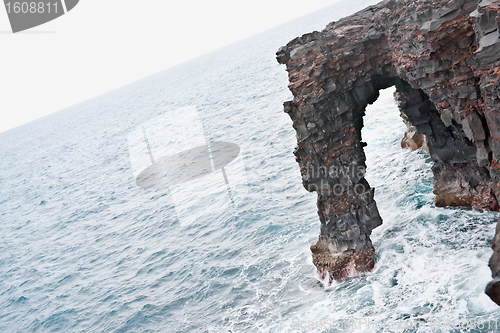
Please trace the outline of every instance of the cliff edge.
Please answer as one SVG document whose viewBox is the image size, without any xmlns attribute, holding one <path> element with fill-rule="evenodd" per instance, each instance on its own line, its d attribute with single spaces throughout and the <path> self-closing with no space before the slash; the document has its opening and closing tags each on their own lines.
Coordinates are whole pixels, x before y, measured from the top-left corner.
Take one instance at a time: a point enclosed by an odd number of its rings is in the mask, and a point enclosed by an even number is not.
<svg viewBox="0 0 500 333">
<path fill-rule="evenodd" d="M 476 207 L 483 210 L 498 211 L 500 195 L 500 0 L 465 1 L 461 0 L 386 0 L 343 19 L 329 24 L 323 31 L 306 34 L 291 41 L 277 52 L 278 63 L 285 64 L 289 75 L 289 87 L 295 99 L 284 103 L 284 108 L 291 118 L 297 134 L 298 145 L 294 153 L 300 166 L 304 188 L 318 193 L 318 211 L 321 227 L 319 239 L 311 248 L 314 263 L 321 277 L 338 280 L 351 275 L 360 275 L 373 268 L 375 251 L 370 239 L 371 231 L 382 223 L 373 195 L 374 191 L 364 178 L 365 160 L 361 138 L 365 108 L 377 99 L 379 90 L 396 86 L 395 96 L 405 122 L 411 131 L 412 137 L 416 134 L 425 136 L 425 144 L 434 162 L 433 166 L 435 205 L 439 207 L 450 206 Z M 495 255 L 490 262 L 494 279 L 487 289 L 488 295 L 500 305 L 500 262 Z M 495 251 L 500 251 L 500 235 L 495 240 Z"/>
</svg>

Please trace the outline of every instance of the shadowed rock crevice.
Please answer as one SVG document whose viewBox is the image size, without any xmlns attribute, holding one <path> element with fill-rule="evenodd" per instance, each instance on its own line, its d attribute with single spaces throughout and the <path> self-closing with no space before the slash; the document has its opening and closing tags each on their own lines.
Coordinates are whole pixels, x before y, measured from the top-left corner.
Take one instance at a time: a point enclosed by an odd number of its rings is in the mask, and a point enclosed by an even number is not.
<svg viewBox="0 0 500 333">
<path fill-rule="evenodd" d="M 433 160 L 435 206 L 462 206 L 490 210 L 498 210 L 500 172 L 498 166 L 500 159 L 500 67 L 500 41 L 498 37 L 500 1 L 428 0 L 386 0 L 346 18 L 330 23 L 322 32 L 313 32 L 293 40 L 277 52 L 277 61 L 285 65 L 289 75 L 289 88 L 293 94 L 293 100 L 284 103 L 285 110 L 290 116 L 297 134 L 298 145 L 294 153 L 299 164 L 304 187 L 318 194 L 318 213 L 321 223 L 320 238 L 311 248 L 314 262 L 321 276 L 337 280 L 352 274 L 360 275 L 374 267 L 374 249 L 370 240 L 371 231 L 382 223 L 373 197 L 374 191 L 364 177 L 365 163 L 361 133 L 365 108 L 378 98 L 379 90 L 396 86 L 395 95 L 403 120 L 407 124 L 411 138 L 425 137 L 425 144 Z"/>
</svg>

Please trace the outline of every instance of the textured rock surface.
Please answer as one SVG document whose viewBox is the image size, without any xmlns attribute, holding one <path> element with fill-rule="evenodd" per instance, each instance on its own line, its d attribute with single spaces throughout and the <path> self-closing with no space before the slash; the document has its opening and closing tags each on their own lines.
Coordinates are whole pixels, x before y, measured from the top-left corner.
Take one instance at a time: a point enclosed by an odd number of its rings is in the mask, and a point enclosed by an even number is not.
<svg viewBox="0 0 500 333">
<path fill-rule="evenodd" d="M 404 148 L 409 148 L 413 150 L 417 150 L 418 148 L 422 148 L 428 152 L 429 150 L 426 143 L 426 139 L 425 135 L 419 134 L 414 126 L 409 126 L 401 142 L 401 147 Z"/>
<path fill-rule="evenodd" d="M 499 218 L 496 229 L 496 233 L 492 243 L 492 247 L 494 252 L 490 260 L 489 265 L 491 269 L 492 273 L 493 280 L 488 285 L 486 289 L 486 294 L 496 303 L 500 306 L 500 218 Z"/>
<path fill-rule="evenodd" d="M 294 153 L 300 166 L 304 188 L 318 193 L 318 212 L 321 223 L 321 232 L 318 242 L 311 246 L 313 261 L 321 276 L 339 279 L 353 274 L 358 276 L 374 266 L 374 250 L 370 240 L 371 230 L 382 223 L 373 196 L 374 191 L 364 178 L 365 158 L 361 136 L 365 107 L 377 99 L 379 89 L 396 86 L 396 97 L 403 119 L 416 134 L 423 135 L 433 162 L 435 206 L 475 206 L 481 209 L 498 210 L 500 149 L 500 42 L 498 30 L 500 23 L 500 1 L 428 0 L 386 0 L 351 16 L 329 24 L 323 31 L 309 33 L 293 40 L 277 52 L 277 61 L 285 65 L 289 75 L 289 87 L 295 99 L 284 104 L 284 109 L 290 116 L 297 134 L 298 145 Z"/>
</svg>

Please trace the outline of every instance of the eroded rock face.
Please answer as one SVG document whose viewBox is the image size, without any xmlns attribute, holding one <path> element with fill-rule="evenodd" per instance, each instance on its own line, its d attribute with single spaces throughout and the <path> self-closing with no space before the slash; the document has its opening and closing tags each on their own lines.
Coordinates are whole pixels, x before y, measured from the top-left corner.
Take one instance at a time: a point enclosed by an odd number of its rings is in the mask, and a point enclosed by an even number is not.
<svg viewBox="0 0 500 333">
<path fill-rule="evenodd" d="M 309 33 L 293 40 L 277 52 L 277 61 L 285 65 L 289 75 L 289 87 L 295 99 L 284 103 L 285 110 L 290 116 L 297 134 L 298 145 L 294 153 L 300 166 L 304 188 L 318 193 L 318 212 L 321 223 L 321 232 L 317 243 L 311 246 L 313 261 L 321 276 L 339 280 L 350 275 L 360 275 L 374 267 L 374 251 L 370 238 L 371 231 L 382 223 L 373 196 L 374 191 L 364 178 L 365 160 L 361 138 L 365 108 L 377 99 L 379 90 L 396 86 L 396 98 L 404 121 L 419 135 L 423 135 L 433 162 L 435 206 L 463 206 L 498 211 L 500 147 L 500 40 L 500 0 L 467 1 L 461 0 L 386 0 L 339 21 L 330 23 L 323 31 Z"/>
<path fill-rule="evenodd" d="M 490 282 L 486 288 L 486 294 L 496 303 L 500 306 L 500 217 L 497 224 L 495 236 L 492 243 L 492 247 L 494 252 L 491 258 L 490 257 L 489 265 L 491 269 L 492 273 L 493 281 Z"/>
<path fill-rule="evenodd" d="M 428 152 L 429 150 L 426 143 L 426 139 L 425 135 L 419 134 L 414 126 L 409 126 L 407 129 L 401 142 L 401 147 L 404 148 L 409 148 L 412 150 L 416 150 L 420 148 L 422 148 Z"/>
</svg>

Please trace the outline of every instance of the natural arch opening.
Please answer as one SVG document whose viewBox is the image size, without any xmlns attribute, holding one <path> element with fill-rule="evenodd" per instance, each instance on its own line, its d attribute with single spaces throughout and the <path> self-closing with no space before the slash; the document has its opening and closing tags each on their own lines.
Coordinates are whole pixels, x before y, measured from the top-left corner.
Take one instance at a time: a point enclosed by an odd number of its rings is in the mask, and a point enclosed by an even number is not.
<svg viewBox="0 0 500 333">
<path fill-rule="evenodd" d="M 379 75 L 366 80 L 359 79 L 353 84 L 351 89 L 330 99 L 319 102 L 315 107 L 330 110 L 334 115 L 333 119 L 326 119 L 321 123 L 325 125 L 333 122 L 335 126 L 325 139 L 327 143 L 324 153 L 314 159 L 309 159 L 305 168 L 301 168 L 305 187 L 310 191 L 316 191 L 318 195 L 318 212 L 321 223 L 321 231 L 318 241 L 311 246 L 313 261 L 321 277 L 339 280 L 350 275 L 360 274 L 373 268 L 375 250 L 370 239 L 371 231 L 382 223 L 374 198 L 374 190 L 365 179 L 366 159 L 363 149 L 366 144 L 362 142 L 361 133 L 366 106 L 376 101 L 380 90 L 395 86 L 398 105 L 405 120 L 409 126 L 414 126 L 419 133 L 433 135 L 432 128 L 439 127 L 434 122 L 441 121 L 436 115 L 437 111 L 424 93 L 415 89 L 399 78 Z M 308 122 L 305 127 L 309 132 L 311 141 L 318 141 L 326 131 L 316 131 L 316 123 Z M 311 148 L 318 156 L 318 146 L 313 144 Z M 296 153 L 300 164 L 301 151 L 300 146 Z M 440 136 L 446 136 L 451 134 L 444 130 Z M 431 138 L 430 144 L 438 141 Z"/>
<path fill-rule="evenodd" d="M 416 132 L 415 128 L 407 125 L 402 117 L 394 96 L 396 90 L 394 86 L 380 91 L 380 95 L 376 102 L 367 106 L 363 119 L 362 138 L 367 145 L 364 149 L 367 167 L 365 177 L 370 185 L 376 189 L 374 198 L 378 205 L 382 219 L 386 221 L 387 208 L 381 209 L 381 200 L 393 206 L 393 204 L 404 205 L 408 196 L 414 195 L 423 198 L 418 192 L 425 192 L 426 204 L 430 204 L 432 189 L 432 162 L 425 142 L 426 138 Z M 399 191 L 402 188 L 407 188 L 406 195 Z M 417 182 L 413 178 L 418 178 L 421 182 Z"/>
<path fill-rule="evenodd" d="M 407 82 L 397 77 L 376 75 L 368 79 L 357 79 L 350 88 L 341 93 L 332 94 L 331 98 L 320 101 L 313 105 L 312 110 L 324 110 L 314 120 L 307 116 L 307 108 L 298 116 L 303 118 L 304 127 L 296 126 L 301 143 L 295 153 L 300 164 L 304 185 L 308 191 L 316 191 L 318 195 L 318 213 L 321 223 L 321 231 L 318 241 L 311 246 L 313 261 L 321 277 L 339 280 L 351 275 L 359 275 L 374 268 L 374 256 L 375 250 L 370 239 L 371 231 L 383 223 L 374 199 L 374 190 L 365 179 L 366 159 L 363 148 L 367 145 L 362 141 L 361 133 L 366 106 L 377 101 L 380 90 L 395 86 L 396 91 L 394 95 L 403 119 L 407 126 L 418 134 L 426 137 L 425 143 L 434 162 L 433 166 L 435 202 L 436 206 L 463 206 L 486 203 L 493 207 L 496 203 L 496 198 L 489 188 L 485 188 L 484 195 L 480 193 L 481 180 L 488 177 L 487 171 L 476 164 L 476 146 L 467 139 L 461 127 L 452 118 L 447 119 L 445 114 L 439 112 L 422 89 L 413 89 Z"/>
<path fill-rule="evenodd" d="M 500 123 L 498 113 L 498 95 L 499 71 L 491 70 L 498 66 L 498 57 L 490 57 L 498 43 L 485 47 L 484 31 L 491 31 L 487 18 L 499 14 L 494 9 L 476 2 L 450 2 L 451 7 L 437 9 L 432 3 L 405 1 L 385 1 L 331 24 L 320 32 L 313 32 L 294 39 L 277 51 L 278 63 L 286 64 L 293 100 L 284 103 L 285 110 L 290 116 L 297 134 L 298 146 L 294 153 L 301 169 L 304 188 L 318 193 L 318 213 L 321 223 L 321 232 L 318 242 L 311 247 L 314 263 L 322 276 L 330 275 L 330 279 L 339 279 L 353 271 L 361 272 L 372 268 L 374 250 L 369 237 L 372 229 L 380 225 L 381 221 L 373 196 L 373 192 L 360 169 L 366 167 L 361 134 L 365 107 L 376 100 L 380 90 L 395 85 L 399 107 L 414 131 L 424 135 L 432 161 L 434 202 L 436 206 L 461 206 L 498 211 L 500 196 Z M 360 195 L 356 191 L 363 187 L 368 189 Z M 492 267 L 499 267 L 494 258 Z"/>
</svg>

